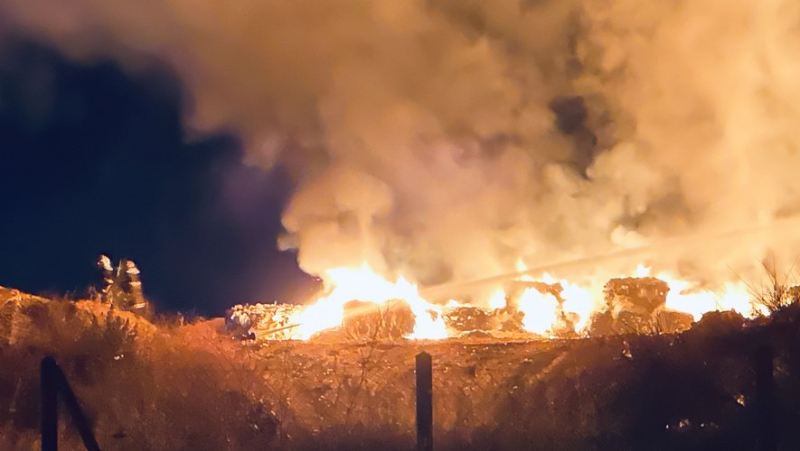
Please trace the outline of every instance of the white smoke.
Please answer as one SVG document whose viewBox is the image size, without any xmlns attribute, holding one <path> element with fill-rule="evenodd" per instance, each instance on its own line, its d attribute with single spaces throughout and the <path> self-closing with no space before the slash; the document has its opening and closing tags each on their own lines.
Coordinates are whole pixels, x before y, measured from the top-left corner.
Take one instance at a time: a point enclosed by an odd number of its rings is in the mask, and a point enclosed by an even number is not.
<svg viewBox="0 0 800 451">
<path fill-rule="evenodd" d="M 251 162 L 262 165 L 285 164 L 294 172 L 298 187 L 285 213 L 283 247 L 298 247 L 301 266 L 311 273 L 366 262 L 385 275 L 402 275 L 426 285 L 468 280 L 513 271 L 519 257 L 531 265 L 577 258 L 693 232 L 727 230 L 762 224 L 800 212 L 800 185 L 794 173 L 800 162 L 795 124 L 800 117 L 800 66 L 798 16 L 800 5 L 789 0 L 670 0 L 658 3 L 627 0 L 517 0 L 295 1 L 142 0 L 135 2 L 108 2 L 101 0 L 4 0 L 0 12 L 15 28 L 50 40 L 77 58 L 114 57 L 135 70 L 153 57 L 168 62 L 188 88 L 193 98 L 192 125 L 202 130 L 233 129 L 244 138 Z M 765 248 L 781 243 L 786 259 L 800 254 L 800 240 L 789 233 L 701 249 L 696 246 L 646 256 L 653 263 L 705 272 L 741 270 L 761 259 Z M 618 271 L 610 265 L 597 271 Z"/>
</svg>

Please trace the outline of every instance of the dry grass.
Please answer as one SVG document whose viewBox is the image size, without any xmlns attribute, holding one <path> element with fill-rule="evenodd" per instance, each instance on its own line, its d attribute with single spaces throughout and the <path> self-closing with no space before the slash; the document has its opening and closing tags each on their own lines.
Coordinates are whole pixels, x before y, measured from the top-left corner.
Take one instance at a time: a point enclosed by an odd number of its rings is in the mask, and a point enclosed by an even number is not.
<svg viewBox="0 0 800 451">
<path fill-rule="evenodd" d="M 783 405 L 781 432 L 785 444 L 795 444 L 800 437 L 793 426 L 800 418 L 800 351 L 792 344 L 800 341 L 797 328 L 770 325 L 742 328 L 743 318 L 711 314 L 686 334 L 672 335 L 612 337 L 566 341 L 499 343 L 490 339 L 469 339 L 430 343 L 382 342 L 373 337 L 362 342 L 245 344 L 220 334 L 222 322 L 163 317 L 157 324 L 100 305 L 28 299 L 20 304 L 0 302 L 0 449 L 36 448 L 38 421 L 38 364 L 43 355 L 53 354 L 63 367 L 90 418 L 102 449 L 190 449 L 194 450 L 291 449 L 410 449 L 414 442 L 414 357 L 422 348 L 434 356 L 434 414 L 436 449 L 746 449 L 753 445 L 752 402 L 754 395 L 751 358 L 756 343 L 772 343 L 776 352 L 776 386 Z M 62 421 L 64 449 L 80 449 L 74 432 Z M 800 312 L 780 310 L 785 325 L 800 322 Z M 747 407 L 736 403 L 739 395 L 748 400 Z M 692 427 L 677 428 L 687 418 Z"/>
<path fill-rule="evenodd" d="M 103 449 L 253 449 L 268 446 L 278 439 L 278 421 L 271 411 L 271 394 L 263 383 L 258 390 L 251 376 L 247 385 L 239 375 L 247 374 L 247 369 L 234 359 L 221 359 L 237 348 L 219 349 L 208 345 L 217 340 L 201 341 L 200 334 L 189 326 L 182 328 L 161 328 L 125 312 L 113 311 L 102 305 L 89 303 L 29 301 L 17 306 L 7 303 L 0 307 L 6 314 L 2 318 L 15 317 L 13 332 L 0 347 L 0 428 L 9 429 L 2 437 L 11 445 L 1 449 L 24 449 L 34 446 L 38 421 L 38 364 L 45 355 L 53 355 L 61 365 L 94 425 L 98 441 Z M 79 442 L 70 428 L 64 428 L 63 439 L 67 450 Z"/>
<path fill-rule="evenodd" d="M 796 259 L 786 272 L 780 272 L 773 253 L 761 263 L 763 270 L 763 275 L 761 279 L 755 283 L 746 281 L 742 279 L 747 286 L 756 307 L 758 313 L 764 310 L 770 313 L 774 313 L 784 308 L 797 302 L 800 291 L 795 287 L 798 283 L 796 269 Z"/>
</svg>

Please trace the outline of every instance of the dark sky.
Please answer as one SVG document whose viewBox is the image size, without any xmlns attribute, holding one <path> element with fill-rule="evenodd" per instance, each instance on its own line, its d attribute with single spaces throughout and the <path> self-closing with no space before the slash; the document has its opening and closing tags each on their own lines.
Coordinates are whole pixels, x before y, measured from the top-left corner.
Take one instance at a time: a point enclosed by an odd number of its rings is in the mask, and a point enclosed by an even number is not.
<svg viewBox="0 0 800 451">
<path fill-rule="evenodd" d="M 291 180 L 277 167 L 270 174 L 242 163 L 243 150 L 235 136 L 224 134 L 188 138 L 182 117 L 190 103 L 175 76 L 157 64 L 131 75 L 113 62 L 75 63 L 49 47 L 24 39 L 3 37 L 0 46 L 0 280 L 0 285 L 37 293 L 81 292 L 99 279 L 94 263 L 100 253 L 133 259 L 141 267 L 145 291 L 161 310 L 194 310 L 207 315 L 218 315 L 233 303 L 294 299 L 310 282 L 297 268 L 294 255 L 275 251 L 275 237 L 280 231 L 280 213 L 291 188 Z"/>
</svg>

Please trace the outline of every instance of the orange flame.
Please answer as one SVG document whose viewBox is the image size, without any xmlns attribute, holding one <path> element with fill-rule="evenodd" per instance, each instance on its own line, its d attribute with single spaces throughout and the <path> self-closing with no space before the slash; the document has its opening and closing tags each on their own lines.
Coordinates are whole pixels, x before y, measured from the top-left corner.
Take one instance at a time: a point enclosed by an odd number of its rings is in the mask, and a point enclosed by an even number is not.
<svg viewBox="0 0 800 451">
<path fill-rule="evenodd" d="M 526 331 L 542 335 L 551 335 L 554 326 L 558 319 L 558 301 L 556 297 L 549 293 L 543 294 L 534 288 L 528 288 L 523 293 L 519 301 L 519 310 L 523 312 L 524 316 L 522 320 L 523 327 Z"/>
<path fill-rule="evenodd" d="M 336 268 L 326 271 L 326 278 L 334 287 L 329 294 L 303 310 L 294 317 L 292 322 L 299 325 L 293 333 L 296 338 L 306 340 L 318 332 L 339 326 L 344 318 L 344 306 L 347 302 L 356 300 L 378 304 L 384 304 L 393 300 L 402 300 L 408 304 L 415 316 L 415 325 L 413 334 L 406 338 L 415 339 L 441 339 L 447 336 L 441 308 L 428 302 L 419 296 L 417 286 L 400 277 L 396 282 L 392 283 L 375 273 L 365 264 L 360 269 L 344 268 Z"/>
<path fill-rule="evenodd" d="M 324 279 L 332 288 L 328 294 L 305 308 L 293 317 L 293 323 L 298 325 L 292 333 L 292 338 L 306 340 L 318 332 L 340 326 L 344 318 L 344 304 L 354 300 L 379 304 L 397 300 L 407 302 L 415 317 L 415 327 L 408 339 L 445 339 L 448 335 L 440 306 L 429 302 L 420 296 L 416 285 L 401 277 L 392 282 L 375 273 L 369 266 L 364 265 L 360 268 L 336 268 L 326 271 Z M 551 293 L 543 293 L 531 287 L 524 290 L 518 301 L 518 308 L 523 313 L 522 324 L 526 331 L 544 336 L 551 336 L 562 314 L 570 314 L 576 332 L 586 331 L 592 316 L 604 306 L 601 284 L 579 285 L 563 279 L 559 280 L 546 273 L 537 278 L 525 273 L 516 279 L 522 281 L 541 281 L 551 284 L 560 284 L 562 303 Z M 667 273 L 660 273 L 656 277 L 666 282 L 670 288 L 666 301 L 666 309 L 691 314 L 696 321 L 710 311 L 734 310 L 748 317 L 768 313 L 756 307 L 744 283 L 726 283 L 720 292 L 695 289 L 692 282 L 674 277 Z M 483 304 L 493 309 L 506 308 L 506 294 L 503 288 L 497 288 Z M 651 273 L 651 268 L 640 263 L 630 275 L 637 277 L 648 277 Z M 517 261 L 517 272 L 526 272 L 527 268 L 521 259 Z M 460 305 L 459 301 L 449 300 L 448 306 Z"/>
</svg>

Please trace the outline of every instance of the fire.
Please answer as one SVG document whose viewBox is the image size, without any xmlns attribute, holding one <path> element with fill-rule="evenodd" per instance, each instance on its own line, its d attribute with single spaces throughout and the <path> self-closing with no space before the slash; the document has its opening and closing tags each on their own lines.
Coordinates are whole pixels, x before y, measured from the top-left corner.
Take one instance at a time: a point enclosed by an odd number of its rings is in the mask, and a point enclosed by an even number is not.
<svg viewBox="0 0 800 451">
<path fill-rule="evenodd" d="M 502 288 L 498 288 L 492 295 L 489 299 L 488 302 L 489 307 L 493 309 L 501 309 L 507 307 L 506 293 Z"/>
<path fill-rule="evenodd" d="M 542 335 L 548 335 L 552 330 L 558 319 L 558 300 L 550 293 L 543 294 L 533 288 L 528 288 L 523 293 L 519 301 L 518 309 L 524 313 L 523 321 L 523 326 L 526 331 Z"/>
<path fill-rule="evenodd" d="M 691 314 L 697 322 L 706 313 L 714 311 L 736 311 L 744 316 L 752 318 L 758 314 L 765 314 L 769 313 L 755 305 L 745 283 L 741 282 L 731 283 L 725 283 L 721 291 L 695 289 L 692 282 L 676 278 L 665 272 L 657 274 L 656 278 L 665 281 L 670 289 L 667 295 L 666 307 L 670 310 Z M 650 268 L 640 264 L 636 271 L 637 277 L 646 277 L 650 275 Z"/>
<path fill-rule="evenodd" d="M 356 300 L 378 304 L 385 304 L 390 301 L 401 300 L 408 304 L 415 316 L 415 325 L 413 334 L 407 338 L 416 339 L 439 339 L 447 337 L 445 326 L 439 306 L 430 303 L 420 297 L 416 286 L 402 277 L 392 283 L 374 272 L 365 264 L 359 269 L 345 268 L 337 268 L 326 271 L 325 278 L 333 287 L 330 293 L 296 315 L 292 322 L 298 325 L 293 335 L 300 339 L 306 340 L 318 332 L 339 326 L 344 318 L 344 306 L 347 302 Z"/>
<path fill-rule="evenodd" d="M 592 292 L 590 290 L 571 283 L 562 279 L 561 284 L 563 290 L 561 295 L 564 300 L 562 308 L 567 313 L 572 313 L 578 316 L 578 320 L 575 325 L 576 331 L 579 332 L 583 331 L 587 326 L 596 304 L 593 298 Z"/>
<path fill-rule="evenodd" d="M 693 291 L 690 283 L 686 281 L 673 279 L 663 274 L 658 277 L 666 281 L 671 288 L 667 296 L 667 308 L 673 310 L 691 314 L 695 320 L 699 320 L 703 314 L 713 311 L 723 311 L 732 310 L 748 317 L 754 316 L 755 310 L 746 286 L 742 283 L 726 283 L 721 292 L 717 292 L 705 290 Z"/>
<path fill-rule="evenodd" d="M 449 337 L 441 306 L 430 302 L 421 296 L 416 285 L 401 277 L 393 282 L 377 274 L 366 264 L 359 268 L 336 268 L 326 271 L 324 278 L 330 288 L 329 293 L 303 309 L 292 318 L 293 325 L 292 338 L 306 340 L 321 331 L 338 327 L 344 322 L 344 304 L 354 300 L 386 306 L 391 301 L 401 301 L 407 303 L 413 313 L 415 322 L 413 333 L 406 337 L 410 339 L 443 339 Z M 553 336 L 556 328 L 566 324 L 577 333 L 585 332 L 591 324 L 592 317 L 603 309 L 604 304 L 603 291 L 597 288 L 604 286 L 596 281 L 582 285 L 544 273 L 537 277 L 533 277 L 520 259 L 516 264 L 518 273 L 516 280 L 520 282 L 540 282 L 561 287 L 557 294 L 544 292 L 532 286 L 526 287 L 512 305 L 521 313 L 522 326 L 525 331 L 544 336 Z M 744 283 L 727 283 L 718 291 L 699 289 L 696 284 L 664 272 L 654 276 L 668 284 L 665 310 L 689 314 L 696 322 L 707 312 L 732 310 L 749 317 L 768 313 L 756 307 Z M 498 287 L 481 304 L 492 310 L 508 309 L 508 295 L 503 287 Z M 631 273 L 632 278 L 651 277 L 651 268 L 640 263 Z M 448 309 L 462 306 L 462 302 L 452 299 L 447 304 Z"/>
<path fill-rule="evenodd" d="M 558 280 L 548 273 L 543 273 L 539 279 L 544 283 L 561 285 L 561 296 L 563 303 L 559 306 L 558 300 L 551 294 L 543 295 L 534 289 L 527 289 L 521 297 L 519 309 L 524 313 L 523 326 L 526 331 L 543 335 L 551 333 L 559 318 L 559 307 L 564 313 L 576 315 L 578 319 L 575 324 L 575 331 L 580 332 L 585 329 L 596 306 L 595 297 L 589 288 L 581 287 L 566 280 Z M 529 267 L 519 258 L 516 263 L 517 272 L 527 272 Z M 529 274 L 524 274 L 517 279 L 521 281 L 533 281 L 538 280 Z"/>
</svg>

